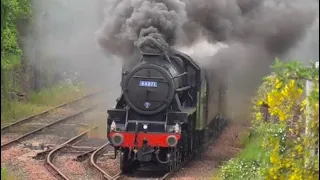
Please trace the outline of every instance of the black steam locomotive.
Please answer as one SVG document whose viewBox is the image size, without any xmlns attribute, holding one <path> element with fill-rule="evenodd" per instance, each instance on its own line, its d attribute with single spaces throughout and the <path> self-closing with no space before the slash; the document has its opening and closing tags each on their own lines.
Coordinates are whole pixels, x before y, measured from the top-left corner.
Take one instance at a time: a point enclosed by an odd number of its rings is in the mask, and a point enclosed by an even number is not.
<svg viewBox="0 0 320 180">
<path fill-rule="evenodd" d="M 113 109 L 108 110 L 108 125 L 107 132 L 109 140 L 115 148 L 116 151 L 120 151 L 120 163 L 122 171 L 126 172 L 133 163 L 142 166 L 154 165 L 163 166 L 171 170 L 186 158 L 193 154 L 206 140 L 207 136 L 214 133 L 215 129 L 219 126 L 218 122 L 225 116 L 225 94 L 226 88 L 220 80 L 210 71 L 206 71 L 198 66 L 190 57 L 183 53 L 173 50 L 162 54 L 140 53 L 139 57 L 131 67 L 123 70 L 121 83 L 122 93 Z"/>
</svg>

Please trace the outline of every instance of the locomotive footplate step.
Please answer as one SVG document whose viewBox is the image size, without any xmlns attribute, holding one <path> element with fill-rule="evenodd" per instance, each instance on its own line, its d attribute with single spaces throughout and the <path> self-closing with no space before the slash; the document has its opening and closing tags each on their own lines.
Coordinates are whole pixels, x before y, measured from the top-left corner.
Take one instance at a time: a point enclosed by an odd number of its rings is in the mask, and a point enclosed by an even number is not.
<svg viewBox="0 0 320 180">
<path fill-rule="evenodd" d="M 128 177 L 143 178 L 159 178 L 163 176 L 163 175 L 167 173 L 167 171 L 158 167 L 154 166 L 148 166 L 150 167 L 146 167 L 138 168 L 133 171 L 126 174 Z"/>
<path fill-rule="evenodd" d="M 147 166 L 137 167 L 136 170 L 139 171 L 143 172 L 154 171 L 159 171 L 164 172 L 166 171 L 166 167 L 162 166 L 164 167 L 157 165 L 149 165 Z"/>
</svg>

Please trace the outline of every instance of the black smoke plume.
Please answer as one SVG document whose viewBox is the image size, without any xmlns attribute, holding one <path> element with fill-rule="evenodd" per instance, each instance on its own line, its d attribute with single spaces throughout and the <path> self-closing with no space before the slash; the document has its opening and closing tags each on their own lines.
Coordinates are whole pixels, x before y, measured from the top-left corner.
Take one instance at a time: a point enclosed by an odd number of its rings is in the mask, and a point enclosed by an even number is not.
<svg viewBox="0 0 320 180">
<path fill-rule="evenodd" d="M 205 39 L 213 44 L 218 42 L 222 42 L 228 46 L 219 50 L 213 55 L 199 57 L 195 60 L 199 61 L 201 66 L 213 72 L 228 84 L 228 112 L 235 120 L 246 119 L 251 102 L 251 98 L 262 79 L 269 71 L 269 67 L 276 56 L 286 60 L 287 53 L 293 50 L 297 52 L 302 50 L 296 47 L 300 44 L 314 21 L 319 10 L 318 5 L 318 1 L 314 0 L 301 1 L 297 0 L 199 0 L 195 1 L 189 0 L 185 0 L 188 19 L 184 25 L 184 36 L 178 40 L 181 46 L 193 46 L 200 38 Z M 192 37 L 187 35 L 192 33 Z"/>
<path fill-rule="evenodd" d="M 136 47 L 145 52 L 166 52 L 169 46 L 172 46 L 177 37 L 177 33 L 186 19 L 185 3 L 178 0 L 164 0 L 160 1 L 152 0 L 109 0 L 107 2 L 106 19 L 102 27 L 98 33 L 98 40 L 103 49 L 108 53 L 124 56 L 129 55 L 134 51 Z"/>
<path fill-rule="evenodd" d="M 123 57 L 130 55 L 138 47 L 141 51 L 156 52 L 164 52 L 171 46 L 177 49 L 190 48 L 193 53 L 189 55 L 203 67 L 208 70 L 213 72 L 229 85 L 230 104 L 234 106 L 229 109 L 238 109 L 243 112 L 248 112 L 244 108 L 248 103 L 248 99 L 252 94 L 264 75 L 268 73 L 270 65 L 275 57 L 286 58 L 289 51 L 300 52 L 299 47 L 309 29 L 314 22 L 319 10 L 319 2 L 315 0 L 108 0 L 105 21 L 98 34 L 98 41 L 105 52 L 119 55 Z M 196 44 L 206 42 L 209 46 L 223 43 L 226 47 L 219 50 L 214 54 L 210 53 L 217 50 L 209 47 L 205 53 L 202 49 L 197 49 Z"/>
<path fill-rule="evenodd" d="M 98 40 L 101 46 L 106 52 L 123 56 L 131 53 L 137 47 L 143 51 L 151 51 L 164 52 L 169 47 L 174 45 L 187 46 L 191 45 L 202 37 L 206 38 L 212 43 L 220 42 L 259 46 L 271 55 L 279 55 L 283 54 L 297 43 L 307 28 L 313 22 L 316 8 L 318 4 L 316 0 L 308 0 L 304 1 L 298 0 L 107 0 L 106 18 L 102 27 L 98 32 Z"/>
</svg>

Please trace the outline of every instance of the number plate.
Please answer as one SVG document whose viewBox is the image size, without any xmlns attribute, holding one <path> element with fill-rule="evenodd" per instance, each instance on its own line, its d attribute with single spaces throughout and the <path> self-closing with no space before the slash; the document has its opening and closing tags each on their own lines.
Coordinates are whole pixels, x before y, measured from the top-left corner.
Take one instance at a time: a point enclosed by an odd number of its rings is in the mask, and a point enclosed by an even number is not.
<svg viewBox="0 0 320 180">
<path fill-rule="evenodd" d="M 139 86 L 144 87 L 157 87 L 157 82 L 149 81 L 140 81 Z"/>
</svg>

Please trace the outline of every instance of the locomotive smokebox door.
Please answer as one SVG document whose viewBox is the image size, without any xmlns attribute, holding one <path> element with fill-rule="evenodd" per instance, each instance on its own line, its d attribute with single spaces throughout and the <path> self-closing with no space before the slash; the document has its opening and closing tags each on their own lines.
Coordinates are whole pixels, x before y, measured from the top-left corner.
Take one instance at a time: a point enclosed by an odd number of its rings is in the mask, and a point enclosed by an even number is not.
<svg viewBox="0 0 320 180">
<path fill-rule="evenodd" d="M 167 70 L 160 66 L 156 66 L 151 64 L 146 64 L 138 67 L 129 74 L 125 80 L 123 86 L 124 93 L 124 97 L 126 101 L 133 110 L 139 113 L 147 115 L 157 113 L 163 110 L 168 107 L 173 98 L 175 92 L 174 83 Z"/>
</svg>

